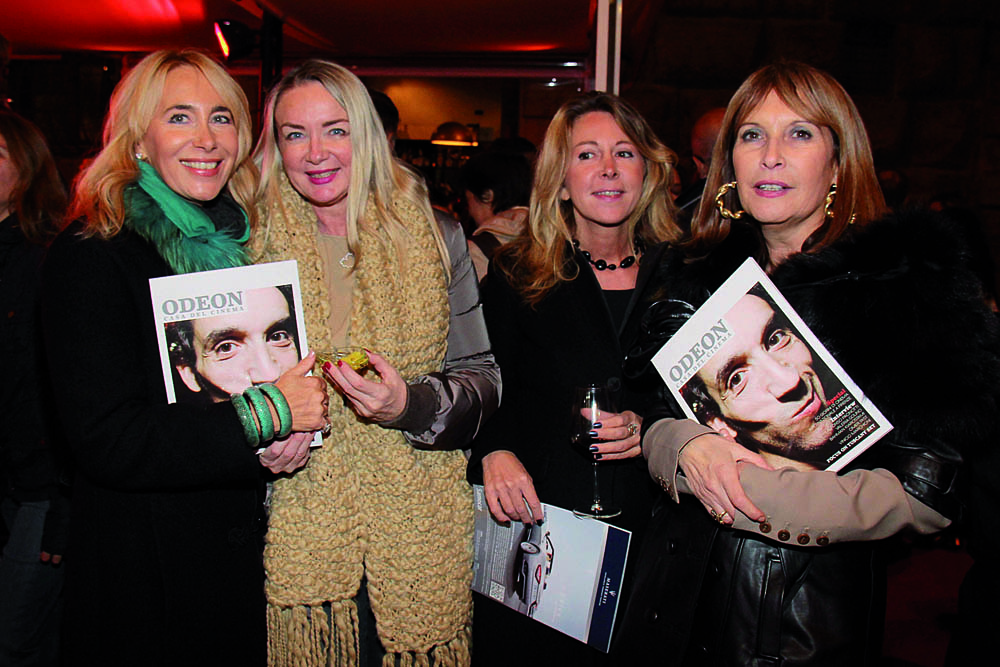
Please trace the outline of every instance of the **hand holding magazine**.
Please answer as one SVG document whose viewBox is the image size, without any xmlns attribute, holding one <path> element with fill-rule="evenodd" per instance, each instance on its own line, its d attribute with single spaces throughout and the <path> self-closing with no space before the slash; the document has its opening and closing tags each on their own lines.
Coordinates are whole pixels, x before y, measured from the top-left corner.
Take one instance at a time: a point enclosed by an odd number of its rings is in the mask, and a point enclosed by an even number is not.
<svg viewBox="0 0 1000 667">
<path fill-rule="evenodd" d="M 749 258 L 705 303 L 654 357 L 652 362 L 685 414 L 762 456 L 774 468 L 789 466 L 804 470 L 840 470 L 893 428 L 840 366 L 754 261 Z"/>
<path fill-rule="evenodd" d="M 308 350 L 296 262 L 287 261 L 155 278 L 149 280 L 162 368 L 168 402 L 197 403 L 223 402 L 253 385 L 274 381 L 298 364 Z M 322 443 L 318 433 L 313 440 L 313 447 Z"/>
<path fill-rule="evenodd" d="M 604 652 L 608 651 L 617 611 L 631 536 L 630 532 L 595 519 L 581 518 L 568 510 L 543 503 L 545 519 L 532 525 L 514 521 L 498 523 L 488 509 L 482 485 L 474 485 L 475 521 L 473 590 L 546 625 Z"/>
</svg>

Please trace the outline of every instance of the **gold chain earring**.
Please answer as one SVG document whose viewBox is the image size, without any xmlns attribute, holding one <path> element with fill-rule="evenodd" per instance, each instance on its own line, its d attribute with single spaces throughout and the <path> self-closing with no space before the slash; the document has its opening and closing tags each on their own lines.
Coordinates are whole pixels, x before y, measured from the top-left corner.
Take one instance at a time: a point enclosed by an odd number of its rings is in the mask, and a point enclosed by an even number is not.
<svg viewBox="0 0 1000 667">
<path fill-rule="evenodd" d="M 830 188 L 825 199 L 824 211 L 827 218 L 833 218 L 834 216 L 833 206 L 836 199 L 837 187 L 835 183 L 830 185 Z"/>
<path fill-rule="evenodd" d="M 730 219 L 740 219 L 746 211 L 740 210 L 735 212 L 731 211 L 725 207 L 723 200 L 724 195 L 730 190 L 737 186 L 737 182 L 734 181 L 721 185 L 715 198 L 715 203 L 722 217 Z"/>
</svg>

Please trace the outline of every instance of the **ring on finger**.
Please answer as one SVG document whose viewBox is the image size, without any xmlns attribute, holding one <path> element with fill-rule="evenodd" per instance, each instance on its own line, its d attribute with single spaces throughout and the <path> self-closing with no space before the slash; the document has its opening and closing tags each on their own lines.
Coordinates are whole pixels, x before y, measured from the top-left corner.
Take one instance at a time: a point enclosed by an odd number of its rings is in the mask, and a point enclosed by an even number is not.
<svg viewBox="0 0 1000 667">
<path fill-rule="evenodd" d="M 715 508 L 710 508 L 709 510 L 711 518 L 714 520 L 718 521 L 720 515 L 713 509 Z"/>
<path fill-rule="evenodd" d="M 728 511 L 724 511 L 721 513 L 717 514 L 713 512 L 715 520 L 720 524 L 724 524 L 725 520 L 728 515 Z"/>
<path fill-rule="evenodd" d="M 630 422 L 627 426 L 628 434 L 629 436 L 633 436 L 639 431 L 639 426 L 634 422 Z"/>
</svg>

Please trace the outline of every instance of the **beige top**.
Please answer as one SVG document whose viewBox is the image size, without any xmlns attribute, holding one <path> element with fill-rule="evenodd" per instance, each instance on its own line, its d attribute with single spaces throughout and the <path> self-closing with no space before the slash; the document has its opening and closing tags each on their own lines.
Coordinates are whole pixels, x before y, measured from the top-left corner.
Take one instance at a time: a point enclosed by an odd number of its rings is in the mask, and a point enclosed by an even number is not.
<svg viewBox="0 0 1000 667">
<path fill-rule="evenodd" d="M 738 512 L 732 527 L 777 541 L 807 546 L 825 546 L 836 542 L 883 539 L 908 528 L 920 533 L 932 533 L 944 529 L 951 521 L 907 493 L 898 479 L 887 469 L 855 470 L 842 475 L 826 471 L 803 471 L 787 468 L 771 471 L 752 465 L 743 465 L 740 471 L 740 481 L 747 495 L 766 515 L 766 519 L 759 523 Z M 663 419 L 652 425 L 643 438 L 642 447 L 651 475 L 675 501 L 679 503 L 679 493 L 691 493 L 685 477 L 678 474 L 678 458 L 683 447 L 700 435 L 715 431 L 691 420 Z"/>
<path fill-rule="evenodd" d="M 328 323 L 332 344 L 336 347 L 341 347 L 349 344 L 350 315 L 354 282 L 353 265 L 353 255 L 348 256 L 348 246 L 346 236 L 329 235 L 317 230 L 317 245 L 322 262 L 330 301 L 330 315 Z"/>
</svg>

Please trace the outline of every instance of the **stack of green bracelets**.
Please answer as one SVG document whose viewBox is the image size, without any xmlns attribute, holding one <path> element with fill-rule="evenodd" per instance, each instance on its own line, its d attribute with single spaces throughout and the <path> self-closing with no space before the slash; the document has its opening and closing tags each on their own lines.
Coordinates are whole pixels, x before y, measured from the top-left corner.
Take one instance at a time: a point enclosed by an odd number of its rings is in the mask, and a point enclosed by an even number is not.
<svg viewBox="0 0 1000 667">
<path fill-rule="evenodd" d="M 249 446 L 254 448 L 273 439 L 287 437 L 292 430 L 292 414 L 289 404 L 279 389 L 272 382 L 249 387 L 243 394 L 231 394 L 231 400 L 243 427 Z M 278 416 L 278 428 L 276 429 L 265 395 L 273 406 Z"/>
</svg>

